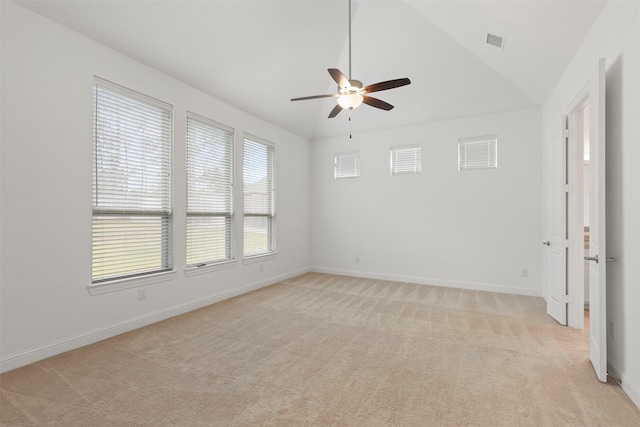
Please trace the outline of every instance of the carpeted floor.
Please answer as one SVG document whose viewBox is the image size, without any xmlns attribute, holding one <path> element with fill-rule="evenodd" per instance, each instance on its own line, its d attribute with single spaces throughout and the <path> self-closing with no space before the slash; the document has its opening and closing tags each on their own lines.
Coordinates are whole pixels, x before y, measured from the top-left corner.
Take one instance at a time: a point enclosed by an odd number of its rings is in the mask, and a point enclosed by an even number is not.
<svg viewBox="0 0 640 427">
<path fill-rule="evenodd" d="M 640 426 L 640 411 L 615 383 L 598 383 L 589 363 L 586 333 L 558 325 L 546 315 L 543 299 L 311 273 L 1 375 L 1 425 L 92 426 L 479 426 Z"/>
</svg>

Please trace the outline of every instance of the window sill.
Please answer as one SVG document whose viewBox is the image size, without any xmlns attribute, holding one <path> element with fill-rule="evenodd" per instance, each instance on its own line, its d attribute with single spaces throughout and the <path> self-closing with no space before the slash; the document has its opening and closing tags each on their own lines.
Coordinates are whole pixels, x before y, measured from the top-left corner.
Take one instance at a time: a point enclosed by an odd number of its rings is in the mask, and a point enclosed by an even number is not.
<svg viewBox="0 0 640 427">
<path fill-rule="evenodd" d="M 175 277 L 177 272 L 173 270 L 164 272 L 156 273 L 143 276 L 123 279 L 89 285 L 87 288 L 90 295 L 97 295 L 124 290 L 136 287 L 173 280 Z"/>
<path fill-rule="evenodd" d="M 277 256 L 277 252 L 270 252 L 270 253 L 252 256 L 250 257 L 243 258 L 243 264 L 245 265 L 257 263 L 272 260 L 276 258 Z"/>
<path fill-rule="evenodd" d="M 193 276 L 221 270 L 231 268 L 235 266 L 238 260 L 232 260 L 198 266 L 190 267 L 186 268 L 184 271 L 185 276 L 189 277 Z"/>
</svg>

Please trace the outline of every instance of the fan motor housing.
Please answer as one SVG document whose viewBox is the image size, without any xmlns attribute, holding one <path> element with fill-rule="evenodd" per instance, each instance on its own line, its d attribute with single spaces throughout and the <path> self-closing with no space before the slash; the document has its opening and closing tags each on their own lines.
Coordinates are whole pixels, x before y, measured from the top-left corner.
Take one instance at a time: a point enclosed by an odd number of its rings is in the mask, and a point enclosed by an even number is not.
<svg viewBox="0 0 640 427">
<path fill-rule="evenodd" d="M 338 88 L 340 94 L 349 94 L 349 93 L 353 94 L 357 93 L 361 91 L 363 87 L 363 83 L 361 81 L 357 80 L 349 80 L 349 85 L 351 86 L 343 88 L 339 87 Z"/>
</svg>

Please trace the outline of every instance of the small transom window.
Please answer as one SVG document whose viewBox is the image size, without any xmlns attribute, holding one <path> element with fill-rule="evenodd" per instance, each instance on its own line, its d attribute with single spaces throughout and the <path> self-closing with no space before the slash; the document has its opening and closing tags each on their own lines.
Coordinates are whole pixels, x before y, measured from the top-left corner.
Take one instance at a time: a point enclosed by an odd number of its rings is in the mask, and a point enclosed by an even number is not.
<svg viewBox="0 0 640 427">
<path fill-rule="evenodd" d="M 458 140 L 458 171 L 468 170 L 497 168 L 497 135 L 486 136 L 467 138 L 462 138 Z"/>
<path fill-rule="evenodd" d="M 421 173 L 421 147 L 418 145 L 408 145 L 404 146 L 390 147 L 390 174 L 392 175 Z"/>
<path fill-rule="evenodd" d="M 359 152 L 345 152 L 343 153 L 336 153 L 334 158 L 335 168 L 335 179 L 348 178 L 354 178 L 360 176 L 360 165 Z"/>
</svg>

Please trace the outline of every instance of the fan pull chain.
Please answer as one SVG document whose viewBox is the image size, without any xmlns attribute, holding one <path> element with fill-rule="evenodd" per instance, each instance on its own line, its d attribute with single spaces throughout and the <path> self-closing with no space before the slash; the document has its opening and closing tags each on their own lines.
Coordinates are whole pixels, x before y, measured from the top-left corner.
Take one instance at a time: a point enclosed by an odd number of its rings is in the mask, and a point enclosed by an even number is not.
<svg viewBox="0 0 640 427">
<path fill-rule="evenodd" d="M 352 132 L 351 115 L 351 109 L 349 109 L 349 120 L 348 118 L 349 124 L 349 138 L 352 139 Z"/>
</svg>

